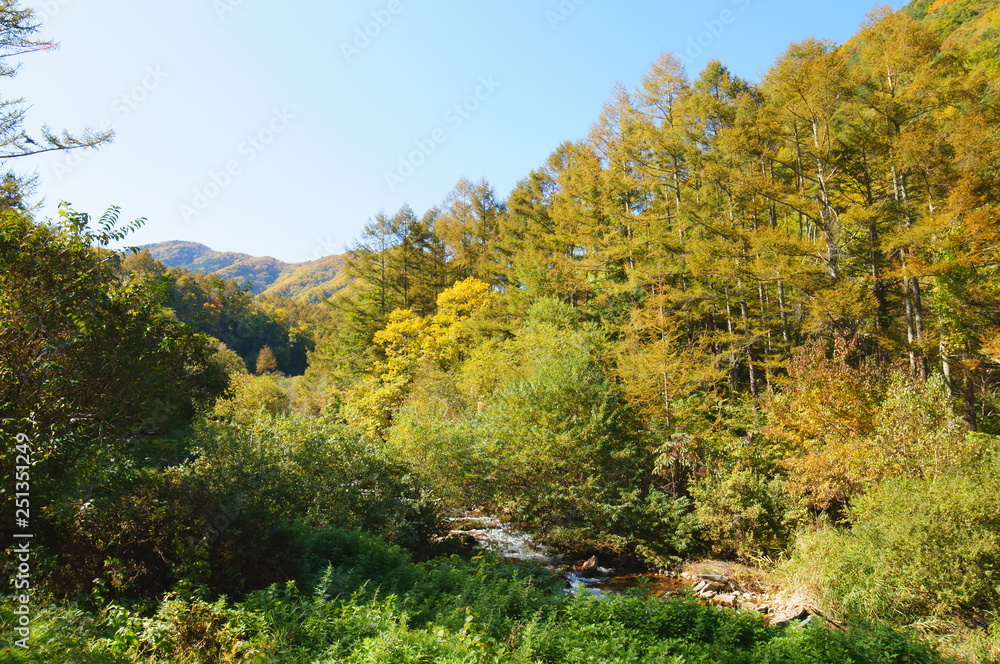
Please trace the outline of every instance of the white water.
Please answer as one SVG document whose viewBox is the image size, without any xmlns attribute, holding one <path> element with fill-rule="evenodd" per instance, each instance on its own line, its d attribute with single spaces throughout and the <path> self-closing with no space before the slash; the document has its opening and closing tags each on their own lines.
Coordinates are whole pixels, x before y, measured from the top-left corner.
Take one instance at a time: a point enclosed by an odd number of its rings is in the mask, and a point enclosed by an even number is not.
<svg viewBox="0 0 1000 664">
<path fill-rule="evenodd" d="M 534 540 L 532 536 L 504 525 L 499 519 L 491 516 L 458 516 L 448 520 L 462 527 L 449 531 L 453 534 L 474 536 L 478 548 L 490 551 L 501 557 L 514 560 L 538 563 L 553 571 L 560 573 L 567 579 L 569 586 L 565 592 L 572 593 L 587 593 L 599 598 L 608 595 L 600 587 L 604 580 L 603 576 L 609 574 L 610 570 L 598 568 L 602 576 L 596 577 L 569 570 L 565 560 Z"/>
</svg>

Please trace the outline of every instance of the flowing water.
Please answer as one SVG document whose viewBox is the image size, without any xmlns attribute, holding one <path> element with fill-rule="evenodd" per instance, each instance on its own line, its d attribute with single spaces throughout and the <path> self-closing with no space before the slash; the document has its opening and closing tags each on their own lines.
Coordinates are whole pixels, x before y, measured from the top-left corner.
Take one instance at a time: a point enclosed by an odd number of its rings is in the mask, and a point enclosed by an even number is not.
<svg viewBox="0 0 1000 664">
<path fill-rule="evenodd" d="M 649 594 L 662 595 L 675 593 L 686 587 L 683 580 L 663 575 L 651 574 L 626 574 L 616 575 L 614 569 L 599 567 L 588 572 L 575 571 L 573 563 L 579 562 L 552 551 L 538 542 L 530 535 L 512 528 L 492 516 L 473 514 L 450 518 L 452 534 L 474 538 L 477 548 L 488 550 L 506 559 L 537 563 L 563 575 L 568 583 L 567 593 L 586 593 L 599 598 L 611 594 L 619 594 L 640 588 Z"/>
</svg>

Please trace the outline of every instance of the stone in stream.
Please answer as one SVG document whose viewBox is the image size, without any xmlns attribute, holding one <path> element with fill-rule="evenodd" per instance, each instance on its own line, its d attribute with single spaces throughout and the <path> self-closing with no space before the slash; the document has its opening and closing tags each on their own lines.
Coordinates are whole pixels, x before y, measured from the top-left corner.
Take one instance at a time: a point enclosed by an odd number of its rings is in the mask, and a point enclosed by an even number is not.
<svg viewBox="0 0 1000 664">
<path fill-rule="evenodd" d="M 595 555 L 582 563 L 578 564 L 574 570 L 583 576 L 593 577 L 606 575 L 607 571 L 609 571 L 599 567 L 597 559 Z"/>
</svg>

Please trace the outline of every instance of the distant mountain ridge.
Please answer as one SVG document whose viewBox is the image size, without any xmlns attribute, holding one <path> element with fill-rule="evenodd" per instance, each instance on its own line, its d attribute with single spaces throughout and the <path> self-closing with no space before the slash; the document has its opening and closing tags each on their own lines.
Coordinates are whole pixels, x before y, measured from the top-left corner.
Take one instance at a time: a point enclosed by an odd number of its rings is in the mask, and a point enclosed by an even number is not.
<svg viewBox="0 0 1000 664">
<path fill-rule="evenodd" d="M 298 263 L 286 263 L 270 256 L 258 257 L 236 252 L 220 252 L 200 243 L 183 241 L 169 241 L 140 246 L 154 258 L 168 266 L 186 269 L 207 274 L 214 274 L 224 279 L 234 279 L 241 284 L 250 283 L 253 294 L 276 295 L 304 301 L 318 302 L 327 299 L 346 285 L 348 280 L 343 271 L 344 255 L 332 255 L 313 261 Z"/>
</svg>

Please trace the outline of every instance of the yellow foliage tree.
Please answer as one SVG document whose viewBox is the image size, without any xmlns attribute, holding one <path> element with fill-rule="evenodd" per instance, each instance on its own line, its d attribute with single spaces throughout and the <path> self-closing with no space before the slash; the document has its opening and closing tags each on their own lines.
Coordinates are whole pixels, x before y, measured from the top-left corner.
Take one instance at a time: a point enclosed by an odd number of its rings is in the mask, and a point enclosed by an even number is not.
<svg viewBox="0 0 1000 664">
<path fill-rule="evenodd" d="M 422 317 L 409 310 L 396 310 L 389 314 L 387 325 L 374 335 L 373 341 L 384 358 L 375 364 L 371 376 L 349 393 L 345 403 L 345 414 L 352 425 L 373 437 L 382 437 L 391 423 L 394 411 L 404 402 L 413 378 L 422 364 L 432 363 L 444 371 L 454 366 L 477 333 L 477 321 L 489 307 L 494 295 L 489 285 L 475 278 L 469 278 L 458 282 L 437 297 L 437 313 L 427 317 Z"/>
</svg>

